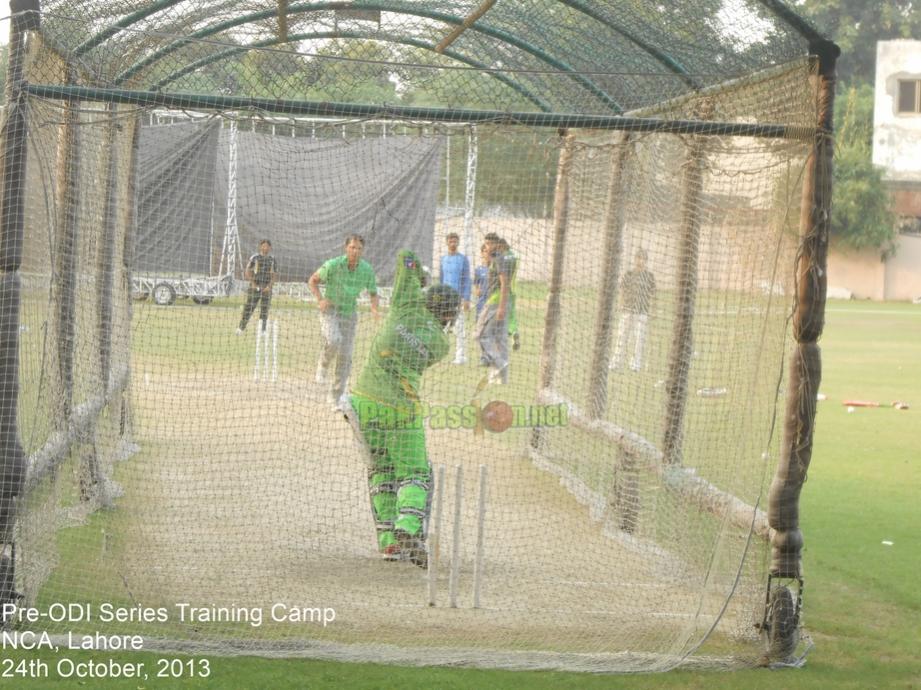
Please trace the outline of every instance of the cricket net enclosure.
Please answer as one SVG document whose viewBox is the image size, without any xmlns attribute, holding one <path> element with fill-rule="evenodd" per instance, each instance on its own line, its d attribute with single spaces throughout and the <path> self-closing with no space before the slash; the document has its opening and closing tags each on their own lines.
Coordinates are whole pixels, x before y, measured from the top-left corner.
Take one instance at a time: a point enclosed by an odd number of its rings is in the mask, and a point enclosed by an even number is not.
<svg viewBox="0 0 921 690">
<path fill-rule="evenodd" d="M 805 652 L 798 496 L 809 464 L 818 381 L 830 196 L 831 114 L 836 48 L 778 0 L 696 0 L 671 9 L 647 2 L 396 0 L 370 2 L 14 0 L 2 128 L 0 335 L 0 600 L 5 634 L 42 633 L 96 650 L 129 647 L 423 664 L 618 672 L 799 663 Z M 351 381 L 360 373 L 387 312 L 397 251 L 412 248 L 438 281 L 448 235 L 456 232 L 472 278 L 488 273 L 480 248 L 489 233 L 505 238 L 511 258 L 508 383 L 499 384 L 479 362 L 477 291 L 450 334 L 450 355 L 425 371 L 417 416 L 432 467 L 426 523 L 427 567 L 382 559 L 376 543 L 364 450 L 316 371 L 325 336 L 307 278 L 355 232 L 364 236 L 365 258 L 377 274 L 381 317 L 359 298 Z M 266 237 L 279 270 L 268 315 L 240 323 L 250 257 Z"/>
</svg>

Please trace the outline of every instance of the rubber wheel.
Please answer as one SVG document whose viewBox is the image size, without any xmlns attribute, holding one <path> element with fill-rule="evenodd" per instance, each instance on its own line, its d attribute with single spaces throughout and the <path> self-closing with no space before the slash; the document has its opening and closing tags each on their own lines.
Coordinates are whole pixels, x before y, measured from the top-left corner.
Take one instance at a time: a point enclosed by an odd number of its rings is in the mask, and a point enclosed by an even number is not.
<svg viewBox="0 0 921 690">
<path fill-rule="evenodd" d="M 778 586 L 773 589 L 770 596 L 767 620 L 769 626 L 768 631 L 768 654 L 771 659 L 782 660 L 789 658 L 793 653 L 799 641 L 799 630 L 796 618 L 796 608 L 792 592 L 785 586 Z"/>
<path fill-rule="evenodd" d="M 211 303 L 213 298 L 210 296 L 193 296 L 192 299 L 194 303 L 201 305 L 206 305 Z"/>
<path fill-rule="evenodd" d="M 160 283 L 154 287 L 152 295 L 155 304 L 162 306 L 172 305 L 176 298 L 176 294 L 174 288 L 167 283 Z"/>
</svg>

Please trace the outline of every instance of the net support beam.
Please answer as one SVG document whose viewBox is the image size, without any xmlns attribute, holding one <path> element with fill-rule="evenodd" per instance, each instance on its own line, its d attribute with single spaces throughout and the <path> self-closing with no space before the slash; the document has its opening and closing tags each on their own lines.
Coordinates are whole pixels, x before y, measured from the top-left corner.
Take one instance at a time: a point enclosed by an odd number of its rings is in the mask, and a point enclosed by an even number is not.
<svg viewBox="0 0 921 690">
<path fill-rule="evenodd" d="M 132 119 L 132 132 L 130 156 L 127 165 L 127 203 L 123 225 L 124 231 L 122 261 L 123 268 L 127 285 L 132 285 L 131 271 L 134 260 L 135 244 L 135 235 L 137 227 L 137 201 L 138 171 L 137 167 L 140 148 L 140 135 L 142 124 L 140 113 Z M 130 324 L 131 306 L 131 300 L 128 300 L 128 315 Z"/>
<path fill-rule="evenodd" d="M 820 349 L 817 342 L 823 330 L 827 283 L 827 264 L 833 165 L 833 116 L 836 63 L 840 50 L 832 42 L 823 42 L 813 47 L 819 63 L 816 88 L 818 104 L 818 130 L 806 169 L 801 217 L 802 239 L 796 265 L 796 306 L 793 318 L 793 333 L 797 344 L 790 366 L 784 433 L 780 459 L 769 494 L 768 519 L 772 529 L 770 574 L 774 577 L 801 578 L 801 557 L 803 538 L 799 526 L 799 496 L 811 461 L 817 393 L 821 377 Z"/>
<path fill-rule="evenodd" d="M 55 206 L 57 218 L 53 259 L 52 298 L 54 313 L 53 325 L 57 359 L 54 403 L 56 407 L 54 418 L 59 423 L 69 418 L 72 408 L 75 329 L 76 274 L 78 223 L 78 186 L 77 174 L 80 167 L 80 153 L 78 118 L 79 102 L 65 103 L 59 128 L 56 161 Z M 68 68 L 68 79 L 73 79 L 73 70 Z"/>
<path fill-rule="evenodd" d="M 539 390 L 550 388 L 553 380 L 556 361 L 557 338 L 562 310 L 561 299 L 569 208 L 569 186 L 572 162 L 573 136 L 564 133 L 563 145 L 559 158 L 554 203 L 554 231 L 552 265 L 543 339 L 539 364 Z"/>
<path fill-rule="evenodd" d="M 693 137 L 688 141 L 684 169 L 684 178 L 681 203 L 681 242 L 678 259 L 678 279 L 676 301 L 676 315 L 665 387 L 666 397 L 666 426 L 663 436 L 663 451 L 665 464 L 682 465 L 684 423 L 687 397 L 687 385 L 693 348 L 693 318 L 696 303 L 703 180 L 703 170 L 705 163 L 705 141 L 699 137 Z M 701 114 L 705 119 L 710 113 L 712 103 L 706 100 L 701 109 Z"/>
<path fill-rule="evenodd" d="M 460 25 L 455 27 L 435 48 L 435 52 L 441 54 L 453 43 L 471 26 L 491 9 L 496 0 L 486 0 L 467 17 L 463 21 Z"/>
<path fill-rule="evenodd" d="M 746 136 L 764 138 L 807 140 L 815 136 L 815 128 L 768 123 L 760 124 L 695 120 L 671 120 L 613 115 L 583 115 L 564 113 L 458 109 L 288 100 L 244 97 L 198 95 L 29 83 L 22 88 L 30 95 L 55 100 L 85 100 L 180 110 L 222 110 L 251 111 L 268 114 L 282 114 L 289 117 L 300 115 L 355 119 L 371 118 L 463 123 L 484 123 L 556 128 L 574 128 L 707 136 Z"/>
<path fill-rule="evenodd" d="M 622 264 L 624 219 L 623 168 L 629 148 L 629 134 L 621 133 L 616 140 L 609 177 L 604 222 L 605 233 L 602 283 L 596 318 L 596 330 L 590 370 L 593 374 L 590 384 L 588 407 L 590 416 L 595 419 L 603 417 L 608 405 L 608 369 L 614 320 L 614 309 L 617 302 L 618 279 Z"/>
<path fill-rule="evenodd" d="M 133 303 L 131 298 L 132 274 L 135 246 L 135 236 L 137 228 L 137 181 L 138 171 L 137 166 L 140 147 L 141 117 L 139 113 L 132 121 L 131 149 L 127 165 L 127 178 L 126 187 L 127 201 L 122 226 L 124 233 L 122 246 L 121 267 L 124 289 L 128 296 L 124 303 L 125 323 L 132 324 L 133 312 Z M 123 390 L 121 397 L 120 422 L 120 430 L 123 440 L 130 440 L 133 435 L 130 395 Z"/>
<path fill-rule="evenodd" d="M 574 137 L 563 130 L 561 134 L 563 138 L 563 144 L 559 156 L 554 202 L 553 246 L 552 263 L 542 344 L 539 362 L 539 377 L 538 392 L 549 389 L 553 381 L 556 362 L 558 332 L 562 313 L 561 302 L 570 195 L 569 186 L 572 167 Z M 532 432 L 531 446 L 539 449 L 541 428 L 537 425 Z"/>
<path fill-rule="evenodd" d="M 103 173 L 105 184 L 102 232 L 97 252 L 96 277 L 100 375 L 104 387 L 108 385 L 111 368 L 113 311 L 112 307 L 113 295 L 116 227 L 116 199 L 119 175 L 116 147 L 118 143 L 117 132 L 121 125 L 117 124 L 116 115 L 116 106 L 112 105 L 108 109 L 109 121 L 106 126 Z"/>
<path fill-rule="evenodd" d="M 0 189 L 3 205 L 0 211 L 0 399 L 3 403 L 0 407 L 0 605 L 15 601 L 15 552 L 13 542 L 18 500 L 25 479 L 26 459 L 20 440 L 18 423 L 20 310 L 21 306 L 21 269 L 24 240 L 24 212 L 27 142 L 26 97 L 23 88 L 23 67 L 26 49 L 26 32 L 36 27 L 37 15 L 29 13 L 15 18 L 11 23 L 6 84 L 5 89 L 7 106 L 0 136 L 3 144 Z M 13 1 L 10 9 L 15 12 L 27 9 L 29 3 Z M 6 622 L 0 618 L 0 626 Z"/>
<path fill-rule="evenodd" d="M 236 211 L 237 187 L 237 122 L 234 118 L 230 124 L 228 139 L 228 147 L 227 212 L 219 272 L 220 276 L 235 274 L 237 264 L 239 243 L 239 235 Z"/>
<path fill-rule="evenodd" d="M 755 506 L 750 505 L 728 492 L 716 486 L 697 474 L 695 469 L 666 464 L 662 453 L 652 442 L 638 434 L 609 421 L 595 418 L 559 393 L 549 389 L 538 392 L 538 403 L 549 405 L 567 405 L 569 421 L 573 426 L 615 446 L 622 455 L 618 469 L 627 480 L 623 486 L 618 486 L 614 503 L 621 512 L 621 529 L 629 532 L 635 528 L 639 511 L 638 490 L 635 481 L 640 471 L 652 472 L 673 493 L 682 497 L 688 504 L 742 529 L 750 530 L 762 540 L 768 541 L 770 536 L 767 515 Z M 602 515 L 611 501 L 608 495 L 590 487 L 583 479 L 552 462 L 544 461 L 539 452 L 532 449 L 531 456 L 537 459 L 539 466 L 560 476 L 569 490 L 582 502 L 595 508 L 595 515 Z"/>
<path fill-rule="evenodd" d="M 467 256 L 478 256 L 474 248 L 474 232 L 473 234 L 476 187 L 476 181 L 478 158 L 478 139 L 475 125 L 471 125 L 468 132 L 467 162 L 466 166 L 464 208 L 462 235 L 463 244 L 462 249 Z"/>
<path fill-rule="evenodd" d="M 98 370 L 100 386 L 104 391 L 109 388 L 111 376 L 112 349 L 114 265 L 115 257 L 116 208 L 118 188 L 118 131 L 121 126 L 116 120 L 117 108 L 116 104 L 109 104 L 106 110 L 108 118 L 105 128 L 99 178 L 103 183 L 103 198 L 102 221 L 96 248 L 95 266 L 96 334 L 98 342 Z M 87 442 L 81 445 L 77 454 L 81 475 L 81 500 L 86 501 L 95 498 L 103 480 L 95 437 L 96 426 L 94 422 L 93 432 L 88 435 Z"/>
</svg>

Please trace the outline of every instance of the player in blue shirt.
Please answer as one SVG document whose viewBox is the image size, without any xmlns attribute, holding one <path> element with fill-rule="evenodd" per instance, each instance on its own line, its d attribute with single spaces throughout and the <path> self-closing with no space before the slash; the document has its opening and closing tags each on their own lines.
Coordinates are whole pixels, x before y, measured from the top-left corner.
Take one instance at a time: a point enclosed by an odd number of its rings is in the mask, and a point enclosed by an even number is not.
<svg viewBox="0 0 921 690">
<path fill-rule="evenodd" d="M 485 243 L 481 245 L 480 256 L 480 263 L 474 270 L 473 282 L 474 294 L 476 298 L 476 303 L 475 308 L 477 321 L 485 306 L 488 295 L 488 272 L 491 261 L 491 256 L 488 245 Z M 488 365 L 485 356 L 481 355 L 480 360 L 480 364 L 484 366 Z"/>
<path fill-rule="evenodd" d="M 441 256 L 439 282 L 452 288 L 460 295 L 463 305 L 463 310 L 459 311 L 454 322 L 454 329 L 456 337 L 456 351 L 453 363 L 458 365 L 466 363 L 465 347 L 465 314 L 469 311 L 471 294 L 471 273 L 469 260 L 466 256 L 458 251 L 459 237 L 457 233 L 451 232 L 446 237 L 447 253 Z"/>
</svg>

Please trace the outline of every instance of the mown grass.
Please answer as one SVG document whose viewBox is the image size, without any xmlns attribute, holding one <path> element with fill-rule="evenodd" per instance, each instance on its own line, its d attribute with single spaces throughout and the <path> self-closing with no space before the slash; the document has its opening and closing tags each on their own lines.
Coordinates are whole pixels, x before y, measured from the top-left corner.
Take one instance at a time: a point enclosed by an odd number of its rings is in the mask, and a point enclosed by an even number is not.
<svg viewBox="0 0 921 690">
<path fill-rule="evenodd" d="M 208 679 L 55 682 L 35 679 L 17 684 L 26 687 L 78 687 L 391 688 L 755 688 L 921 688 L 921 664 L 917 659 L 917 644 L 921 636 L 921 602 L 917 585 L 921 564 L 921 503 L 918 499 L 921 478 L 921 306 L 830 301 L 824 338 L 822 391 L 828 398 L 819 406 L 813 459 L 801 499 L 801 522 L 806 541 L 804 552 L 804 624 L 815 645 L 803 669 L 770 671 L 758 669 L 730 673 L 679 671 L 658 675 L 604 676 L 565 673 L 492 671 L 475 669 L 394 667 L 377 664 L 351 664 L 309 660 L 210 657 L 212 674 Z M 42 658 L 53 666 L 60 654 L 2 652 L 6 658 Z M 881 402 L 880 408 L 859 407 L 850 413 L 841 401 L 857 399 Z M 150 669 L 159 654 L 108 655 L 126 661 L 145 661 Z M 100 658 L 99 653 L 68 652 L 70 659 Z M 897 399 L 912 407 L 901 411 L 890 406 Z"/>
</svg>

